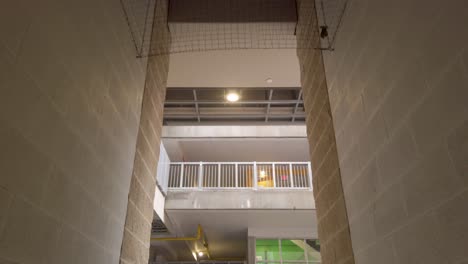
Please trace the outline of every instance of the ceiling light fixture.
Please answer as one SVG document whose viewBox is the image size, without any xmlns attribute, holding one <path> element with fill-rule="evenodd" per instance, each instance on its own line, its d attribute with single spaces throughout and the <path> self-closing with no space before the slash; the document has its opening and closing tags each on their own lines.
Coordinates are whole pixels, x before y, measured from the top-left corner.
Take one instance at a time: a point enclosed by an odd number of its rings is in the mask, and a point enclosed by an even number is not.
<svg viewBox="0 0 468 264">
<path fill-rule="evenodd" d="M 199 253 L 198 251 L 198 256 L 201 257 L 205 254 L 204 253 L 200 251 Z"/>
<path fill-rule="evenodd" d="M 230 102 L 237 102 L 240 98 L 239 94 L 235 91 L 229 91 L 226 96 L 226 100 Z"/>
<path fill-rule="evenodd" d="M 269 84 L 273 83 L 273 79 L 272 78 L 268 78 L 265 80 L 267 84 L 268 82 Z"/>
</svg>

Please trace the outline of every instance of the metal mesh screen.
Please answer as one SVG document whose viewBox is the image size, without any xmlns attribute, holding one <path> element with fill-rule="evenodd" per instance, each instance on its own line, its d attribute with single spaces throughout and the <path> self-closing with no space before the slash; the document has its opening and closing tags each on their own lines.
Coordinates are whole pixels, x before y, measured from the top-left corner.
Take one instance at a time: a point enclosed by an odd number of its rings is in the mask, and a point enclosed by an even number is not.
<svg viewBox="0 0 468 264">
<path fill-rule="evenodd" d="M 324 49 L 333 50 L 337 35 L 339 32 L 340 27 L 343 22 L 343 18 L 347 8 L 349 0 L 316 0 L 315 6 L 316 6 L 317 17 L 318 23 L 321 29 L 326 28 L 327 32 L 326 36 L 322 36 L 320 44 L 321 48 Z"/>
<path fill-rule="evenodd" d="M 184 12 L 176 12 L 184 0 L 120 0 L 135 44 L 137 56 L 141 57 L 184 52 L 238 49 L 325 49 L 332 50 L 347 4 L 347 0 L 291 0 L 295 15 L 293 20 L 286 15 L 291 12 L 290 8 L 285 8 L 284 2 L 290 0 L 251 0 L 247 9 L 241 4 L 244 0 L 190 0 L 194 7 Z M 298 30 L 307 30 L 309 34 L 298 34 Z M 186 19 L 179 19 L 182 15 Z"/>
</svg>

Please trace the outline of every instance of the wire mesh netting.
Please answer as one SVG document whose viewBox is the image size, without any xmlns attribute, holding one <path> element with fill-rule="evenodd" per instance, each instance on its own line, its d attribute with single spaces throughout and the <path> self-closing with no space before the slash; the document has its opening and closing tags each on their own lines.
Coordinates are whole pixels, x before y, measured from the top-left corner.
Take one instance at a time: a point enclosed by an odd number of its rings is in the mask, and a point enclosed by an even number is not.
<svg viewBox="0 0 468 264">
<path fill-rule="evenodd" d="M 332 50 L 347 4 L 347 0 L 121 0 L 122 5 L 136 49 L 137 55 L 141 57 L 173 53 L 218 50 L 241 49 L 325 49 Z"/>
</svg>

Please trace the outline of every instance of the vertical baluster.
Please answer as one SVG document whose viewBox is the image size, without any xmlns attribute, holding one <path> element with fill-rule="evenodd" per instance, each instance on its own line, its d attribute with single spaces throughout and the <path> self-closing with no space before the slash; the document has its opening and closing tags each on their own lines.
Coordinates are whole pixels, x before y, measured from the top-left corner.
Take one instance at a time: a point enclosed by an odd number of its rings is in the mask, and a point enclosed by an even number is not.
<svg viewBox="0 0 468 264">
<path fill-rule="evenodd" d="M 184 165 L 183 176 L 183 187 L 186 187 L 187 185 L 187 180 L 189 176 L 188 173 L 188 167 L 185 163 Z"/>
<path fill-rule="evenodd" d="M 293 165 L 293 169 L 294 173 L 298 176 L 296 176 L 297 180 L 296 180 L 298 183 L 298 187 L 303 188 L 303 180 L 302 169 L 301 165 L 295 164 L 297 165 Z"/>
<path fill-rule="evenodd" d="M 253 183 L 254 189 L 257 189 L 257 183 L 258 185 L 257 178 L 257 166 L 256 162 L 254 162 L 253 169 Z"/>
<path fill-rule="evenodd" d="M 300 183 L 300 187 L 303 188 L 303 182 L 302 169 L 301 165 L 294 165 L 293 167 L 297 173 L 298 176 L 297 176 Z"/>
<path fill-rule="evenodd" d="M 306 170 L 305 170 L 306 168 L 303 164 L 302 166 L 302 178 L 303 186 L 301 187 L 305 187 L 303 188 L 307 187 L 307 181 L 306 172 L 305 174 Z"/>
<path fill-rule="evenodd" d="M 184 165 L 184 187 L 189 187 L 190 173 L 190 165 Z"/>
<path fill-rule="evenodd" d="M 245 173 L 246 168 L 247 167 L 243 166 L 241 168 L 242 173 L 241 175 L 242 187 L 247 187 L 246 181 L 247 182 L 246 178 L 245 174 L 246 176 L 246 171 Z"/>
<path fill-rule="evenodd" d="M 277 172 L 278 180 L 280 183 L 280 185 L 283 189 L 285 186 L 285 184 L 283 180 L 283 174 L 282 169 L 283 171 L 283 165 L 281 164 L 280 163 L 277 167 Z"/>
<path fill-rule="evenodd" d="M 252 187 L 253 185 L 253 183 L 250 183 L 249 185 L 249 178 L 248 169 L 249 169 L 248 165 L 244 165 L 244 183 L 246 187 L 249 186 L 247 187 Z"/>
<path fill-rule="evenodd" d="M 210 187 L 214 187 L 214 186 L 213 179 L 214 181 L 213 176 L 213 167 L 210 163 Z"/>
<path fill-rule="evenodd" d="M 218 189 L 221 185 L 220 186 L 221 171 L 221 164 L 218 164 L 218 176 L 217 174 L 218 178 L 218 187 L 217 185 Z"/>
<path fill-rule="evenodd" d="M 243 168 L 241 164 L 237 164 L 237 169 L 238 185 L 236 186 L 241 187 L 243 187 L 242 180 L 243 177 L 242 174 L 243 176 L 242 172 Z"/>
<path fill-rule="evenodd" d="M 219 168 L 221 172 L 220 173 L 220 187 L 226 187 L 226 175 L 225 171 L 226 167 L 225 164 L 223 167 L 220 163 Z"/>
<path fill-rule="evenodd" d="M 211 169 L 210 164 L 206 164 L 205 167 L 206 170 L 205 174 L 206 180 L 205 178 L 205 183 L 206 187 L 208 187 L 209 188 L 211 183 L 211 179 L 210 175 L 211 173 Z"/>
<path fill-rule="evenodd" d="M 184 172 L 184 187 L 190 187 L 190 165 L 186 164 L 188 165 L 185 165 Z"/>
<path fill-rule="evenodd" d="M 190 187 L 189 188 L 191 187 L 192 175 L 193 177 L 192 172 L 192 167 L 190 164 L 187 169 L 189 174 L 189 177 L 187 179 L 187 183 L 186 187 Z"/>
<path fill-rule="evenodd" d="M 235 168 L 235 187 L 239 187 L 239 185 L 238 178 L 239 180 L 238 169 L 239 171 L 238 165 L 236 162 L 234 166 L 235 166 L 234 170 Z"/>
<path fill-rule="evenodd" d="M 173 177 L 174 170 L 172 165 L 170 165 L 169 168 L 169 187 L 175 187 L 172 184 L 173 179 L 174 181 L 174 175 Z"/>
<path fill-rule="evenodd" d="M 206 176 L 206 187 L 210 187 L 211 182 L 211 178 L 210 176 L 211 172 L 211 168 L 209 164 L 207 164 L 206 167 L 206 174 L 205 172 Z"/>
<path fill-rule="evenodd" d="M 296 185 L 294 185 L 293 173 L 292 169 L 292 165 L 293 164 L 289 163 L 289 170 L 291 182 L 291 186 L 292 188 Z"/>
<path fill-rule="evenodd" d="M 214 180 L 215 181 L 214 177 L 213 164 L 210 164 L 210 175 L 211 173 L 210 187 L 215 187 L 215 185 L 213 184 L 215 184 Z"/>
<path fill-rule="evenodd" d="M 307 172 L 307 165 L 304 165 L 303 168 L 304 179 L 304 183 L 305 187 L 308 187 Z"/>
<path fill-rule="evenodd" d="M 229 181 L 228 186 L 231 188 L 233 188 L 234 184 L 233 179 L 234 176 L 233 167 L 231 163 L 228 167 L 229 175 Z"/>
<path fill-rule="evenodd" d="M 279 181 L 279 186 L 282 188 L 286 187 L 283 185 L 285 184 L 282 177 L 283 175 L 282 171 L 283 167 L 283 165 L 282 164 L 278 164 L 276 167 L 277 169 L 275 170 L 277 170 L 276 174 L 278 179 L 277 183 L 277 185 Z"/>
<path fill-rule="evenodd" d="M 192 167 L 189 163 L 186 168 L 187 172 L 187 176 L 186 187 L 190 188 L 191 187 L 192 175 Z"/>
<path fill-rule="evenodd" d="M 275 168 L 275 164 L 273 162 L 272 167 L 272 171 L 273 183 L 273 187 L 275 188 L 277 187 L 276 176 Z"/>
<path fill-rule="evenodd" d="M 237 188 L 236 177 L 236 165 L 234 164 L 232 165 L 231 166 L 231 172 L 232 170 L 231 179 L 232 177 L 231 187 L 235 188 L 236 186 Z"/>
<path fill-rule="evenodd" d="M 193 188 L 195 187 L 196 179 L 196 170 L 195 165 L 191 165 L 192 177 L 191 183 L 191 187 Z"/>
<path fill-rule="evenodd" d="M 313 187 L 312 182 L 312 175 L 311 164 L 309 161 L 307 164 L 308 180 L 309 185 L 308 186 L 311 191 Z"/>
<path fill-rule="evenodd" d="M 172 167 L 173 168 L 171 164 L 169 167 L 169 174 L 168 187 L 172 187 L 172 183 L 173 177 L 172 175 L 173 171 Z"/>
<path fill-rule="evenodd" d="M 296 166 L 293 164 L 291 164 L 293 173 L 293 179 L 296 187 L 300 187 L 300 180 L 297 174 Z"/>
<path fill-rule="evenodd" d="M 300 172 L 301 184 L 301 188 L 305 187 L 304 186 L 304 182 L 303 179 L 304 179 L 303 175 L 302 171 L 303 173 L 302 167 L 301 165 L 297 165 L 298 172 L 299 170 Z"/>
<path fill-rule="evenodd" d="M 180 188 L 184 187 L 183 186 L 183 180 L 184 174 L 183 176 L 184 172 L 183 170 L 184 168 L 184 164 L 181 164 L 181 168 L 180 179 Z"/>
<path fill-rule="evenodd" d="M 176 188 L 179 186 L 180 180 L 180 169 L 179 165 L 175 165 L 174 169 L 175 167 L 174 178 L 173 187 Z"/>
<path fill-rule="evenodd" d="M 200 162 L 198 170 L 198 188 L 202 188 L 202 182 L 203 176 L 202 178 L 203 170 L 203 166 L 202 162 Z"/>
<path fill-rule="evenodd" d="M 283 171 L 284 166 L 282 163 L 278 168 L 278 173 L 280 178 L 281 186 L 282 187 L 287 187 L 286 184 L 287 186 L 287 182 L 284 181 L 283 176 L 284 172 Z"/>
<path fill-rule="evenodd" d="M 242 178 L 244 187 L 252 187 L 250 186 L 249 185 L 248 174 L 247 169 L 248 171 L 248 166 L 249 165 L 245 164 L 243 166 L 243 173 Z"/>
<path fill-rule="evenodd" d="M 177 165 L 173 165 L 173 170 L 174 168 L 173 175 L 172 186 L 173 188 L 177 187 L 177 182 L 178 176 L 177 178 L 178 172 Z"/>
<path fill-rule="evenodd" d="M 173 175 L 172 186 L 173 188 L 177 187 L 177 183 L 178 181 L 176 180 L 180 179 L 178 177 L 179 174 L 178 171 L 178 167 L 179 166 L 175 165 L 172 167 L 174 168 Z"/>
<path fill-rule="evenodd" d="M 287 176 L 284 181 L 285 186 L 289 188 L 290 186 L 290 180 L 288 176 L 289 175 L 286 170 L 286 167 L 283 163 L 282 170 L 282 174 L 283 176 Z"/>
</svg>

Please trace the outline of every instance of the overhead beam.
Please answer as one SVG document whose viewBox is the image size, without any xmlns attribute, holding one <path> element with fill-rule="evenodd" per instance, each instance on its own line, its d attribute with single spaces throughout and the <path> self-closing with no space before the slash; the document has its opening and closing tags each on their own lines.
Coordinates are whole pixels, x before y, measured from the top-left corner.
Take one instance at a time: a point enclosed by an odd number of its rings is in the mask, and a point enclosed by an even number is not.
<svg viewBox="0 0 468 264">
<path fill-rule="evenodd" d="M 165 138 L 240 138 L 306 138 L 307 136 L 305 125 L 266 125 L 263 124 L 259 125 L 236 125 L 232 126 L 216 125 L 201 126 L 194 124 L 196 125 L 176 126 L 164 126 L 162 132 L 162 137 Z"/>
<path fill-rule="evenodd" d="M 196 101 L 198 102 L 193 101 L 188 101 L 184 100 L 186 101 L 167 101 L 163 104 L 168 105 L 194 105 L 198 103 L 198 105 L 205 104 L 203 105 L 210 104 L 212 105 L 215 104 L 239 105 L 246 104 L 260 104 L 269 105 L 267 104 L 276 105 L 295 104 L 299 103 L 303 103 L 303 101 L 301 100 L 269 100 L 247 101 L 228 102 L 224 101 Z"/>
<path fill-rule="evenodd" d="M 225 115 L 217 114 L 202 114 L 201 113 L 200 118 L 207 119 L 218 119 L 216 118 L 223 119 L 255 119 L 264 118 L 265 116 L 261 114 L 254 114 L 238 115 L 240 114 L 235 115 L 223 114 Z M 184 114 L 180 115 L 174 114 L 176 115 L 165 115 L 164 119 L 168 120 L 173 119 L 196 119 L 198 115 L 188 114 Z M 272 119 L 281 118 L 292 118 L 293 114 L 282 114 L 280 115 L 276 114 L 274 115 L 270 115 L 271 120 Z M 305 113 L 300 116 L 296 116 L 299 117 L 305 117 Z"/>
</svg>

